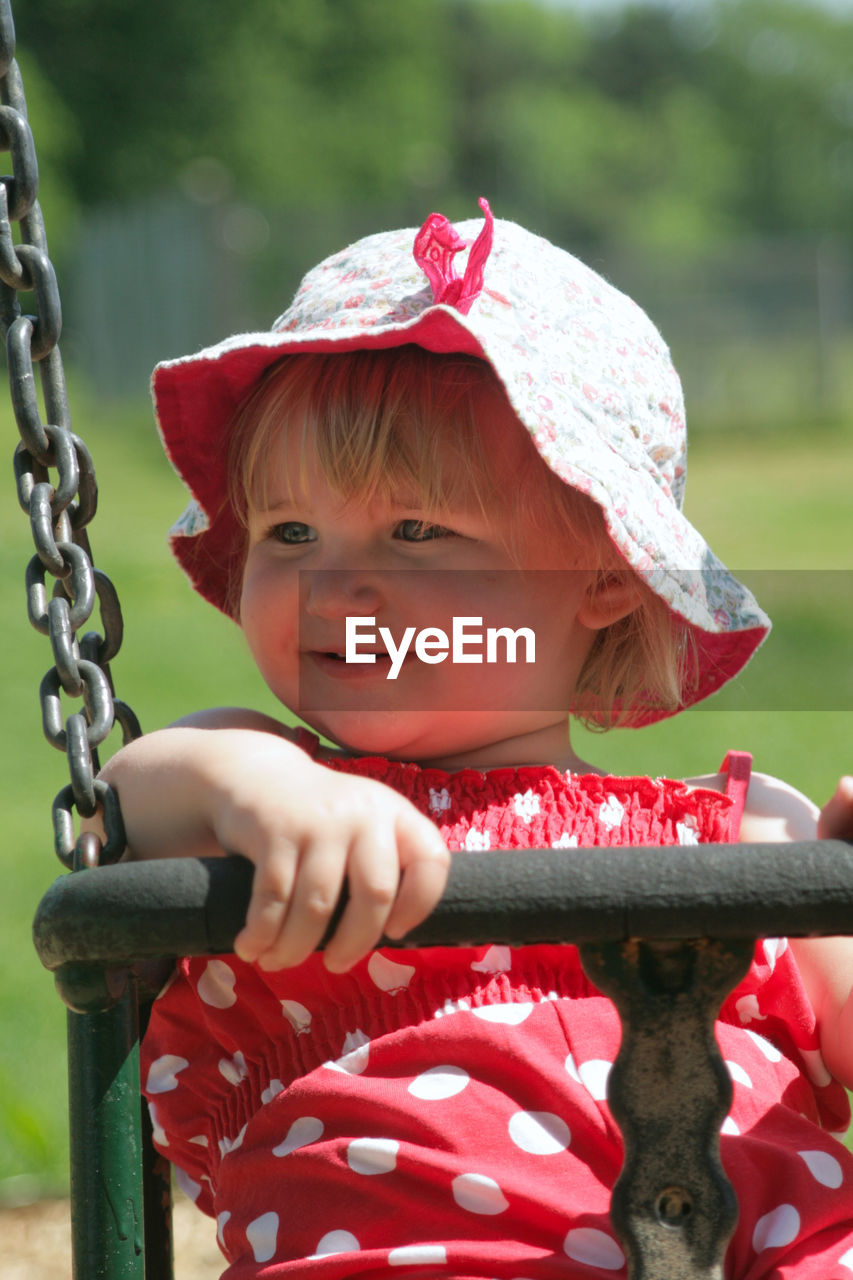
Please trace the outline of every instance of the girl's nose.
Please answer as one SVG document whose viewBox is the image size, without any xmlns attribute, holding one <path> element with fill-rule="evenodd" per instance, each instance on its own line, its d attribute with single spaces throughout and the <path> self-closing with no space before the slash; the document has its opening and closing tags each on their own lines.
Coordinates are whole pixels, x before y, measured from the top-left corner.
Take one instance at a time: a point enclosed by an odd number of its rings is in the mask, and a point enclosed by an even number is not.
<svg viewBox="0 0 853 1280">
<path fill-rule="evenodd" d="M 381 574 L 375 571 L 341 570 L 304 570 L 299 573 L 299 593 L 301 609 L 309 615 L 334 619 L 341 619 L 351 616 L 372 616 L 378 611 L 384 599 L 384 593 L 381 586 Z"/>
</svg>

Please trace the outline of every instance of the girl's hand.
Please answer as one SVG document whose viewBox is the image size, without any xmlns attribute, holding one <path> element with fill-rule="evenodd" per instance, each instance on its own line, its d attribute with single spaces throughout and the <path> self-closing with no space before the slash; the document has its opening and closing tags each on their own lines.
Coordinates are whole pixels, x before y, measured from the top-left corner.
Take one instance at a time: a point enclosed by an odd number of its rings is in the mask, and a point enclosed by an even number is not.
<svg viewBox="0 0 853 1280">
<path fill-rule="evenodd" d="M 841 778 L 833 796 L 822 809 L 818 821 L 817 832 L 820 839 L 833 838 L 853 840 L 853 776 L 848 775 Z"/>
<path fill-rule="evenodd" d="M 206 729 L 179 727 L 147 735 L 120 752 L 106 766 L 102 775 L 119 791 L 131 857 L 207 856 L 238 852 L 251 860 L 256 869 L 247 920 L 234 945 L 238 955 L 269 970 L 302 963 L 320 943 L 346 879 L 350 899 L 324 957 L 330 971 L 345 971 L 371 950 L 383 933 L 400 938 L 428 915 L 440 898 L 446 880 L 450 856 L 435 825 L 404 798 L 381 783 L 336 772 L 316 763 L 285 737 L 252 729 Z"/>
<path fill-rule="evenodd" d="M 336 973 L 349 969 L 375 945 L 383 933 L 395 938 L 404 936 L 435 907 L 445 886 L 450 857 L 436 827 L 405 799 L 379 782 L 334 772 L 304 757 L 302 767 L 293 768 L 286 790 L 280 783 L 270 793 L 269 762 L 256 756 L 248 762 L 248 773 L 240 783 L 241 795 L 236 804 L 226 797 L 216 833 L 224 848 L 246 854 L 257 868 L 245 927 L 236 939 L 235 949 L 242 960 L 257 960 L 262 968 L 275 969 L 302 963 L 321 942 L 346 879 L 350 897 L 339 924 L 323 955 L 327 968 Z"/>
</svg>

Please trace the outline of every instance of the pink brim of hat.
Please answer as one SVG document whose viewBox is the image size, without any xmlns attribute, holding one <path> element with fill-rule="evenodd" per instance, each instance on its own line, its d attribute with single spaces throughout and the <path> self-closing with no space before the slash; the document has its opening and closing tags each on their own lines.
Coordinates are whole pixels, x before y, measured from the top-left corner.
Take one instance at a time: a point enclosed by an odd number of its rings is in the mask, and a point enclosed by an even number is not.
<svg viewBox="0 0 853 1280">
<path fill-rule="evenodd" d="M 228 614 L 231 585 L 240 571 L 245 533 L 229 504 L 226 471 L 228 434 L 236 412 L 266 369 L 284 355 L 386 349 L 412 343 L 435 353 L 460 353 L 482 358 L 493 367 L 521 424 L 529 431 L 544 461 L 566 482 L 599 503 L 613 544 L 693 634 L 699 668 L 699 684 L 685 699 L 686 706 L 712 694 L 740 671 L 766 636 L 771 624 L 746 588 L 730 574 L 679 510 L 685 475 L 685 433 L 680 385 L 663 339 L 639 307 L 572 256 L 510 223 L 496 221 L 481 284 L 463 310 L 441 301 L 412 256 L 414 229 L 372 236 L 335 255 L 310 272 L 292 304 L 270 331 L 234 336 L 197 354 L 159 364 L 151 380 L 156 416 L 167 453 L 195 500 L 172 532 L 172 549 L 196 590 Z M 459 224 L 457 230 L 469 243 L 482 229 L 481 222 Z M 649 710 L 645 724 L 672 713 Z"/>
</svg>

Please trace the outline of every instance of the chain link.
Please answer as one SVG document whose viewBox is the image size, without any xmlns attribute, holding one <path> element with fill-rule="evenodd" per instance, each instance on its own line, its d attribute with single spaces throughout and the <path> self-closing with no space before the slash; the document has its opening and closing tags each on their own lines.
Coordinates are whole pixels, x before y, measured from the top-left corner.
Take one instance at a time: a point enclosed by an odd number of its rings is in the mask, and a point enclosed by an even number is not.
<svg viewBox="0 0 853 1280">
<path fill-rule="evenodd" d="M 0 0 L 0 149 L 10 152 L 12 175 L 0 177 L 0 330 L 5 338 L 12 405 L 21 440 L 13 457 L 19 504 L 29 517 L 36 552 L 26 569 L 27 612 L 32 626 L 50 639 L 54 665 L 43 678 L 40 689 L 43 731 L 49 743 L 67 754 L 70 780 L 53 801 L 54 844 L 62 864 L 75 868 L 118 860 L 125 848 L 124 830 L 116 794 L 98 778 L 98 748 L 118 722 L 125 742 L 140 735 L 139 723 L 129 705 L 114 699 L 109 663 L 120 649 L 123 627 L 118 597 L 110 580 L 93 566 L 86 529 L 97 508 L 97 484 L 89 450 L 71 428 L 63 368 L 58 345 L 62 324 L 60 297 L 37 198 L 38 168 L 21 76 L 14 55 L 16 38 L 9 0 Z M 106 843 L 75 835 L 74 810 L 89 818 L 101 809 Z M 102 630 L 78 635 L 98 603 Z M 18 293 L 32 293 L 34 314 L 22 314 Z M 62 698 L 80 700 L 83 706 L 65 716 Z M 33 362 L 37 363 L 46 421 L 41 416 Z M 15 241 L 12 223 L 19 224 L 19 242 Z M 47 574 L 55 580 L 49 593 Z"/>
</svg>

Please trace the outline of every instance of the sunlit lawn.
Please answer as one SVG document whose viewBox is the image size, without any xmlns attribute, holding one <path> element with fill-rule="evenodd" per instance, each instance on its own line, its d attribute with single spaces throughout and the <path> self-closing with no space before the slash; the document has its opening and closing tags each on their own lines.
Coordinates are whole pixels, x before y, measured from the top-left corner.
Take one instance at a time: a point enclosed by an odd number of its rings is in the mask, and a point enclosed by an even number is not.
<svg viewBox="0 0 853 1280">
<path fill-rule="evenodd" d="M 2 510 L 0 597 L 6 633 L 0 765 L 5 803 L 4 840 L 0 861 L 0 1194 L 15 1187 L 7 1181 L 26 1176 L 40 1189 L 62 1186 L 66 1178 L 64 1012 L 33 952 L 28 929 L 39 897 L 58 871 L 51 849 L 49 802 L 66 780 L 64 759 L 40 737 L 37 684 L 50 663 L 48 645 L 26 624 L 22 572 L 32 549 L 25 520 L 14 502 L 11 477 Z M 275 710 L 247 659 L 237 629 L 195 598 L 171 564 L 164 546 L 165 530 L 183 504 L 182 492 L 163 461 L 145 409 L 95 414 L 79 392 L 74 426 L 90 443 L 101 483 L 101 509 L 91 532 L 97 562 L 116 580 L 124 606 L 127 639 L 113 669 L 119 693 L 136 708 L 145 728 L 155 727 L 192 708 L 215 703 L 249 704 Z M 853 568 L 849 482 L 853 471 L 853 436 L 811 434 L 796 440 L 702 440 L 694 455 L 686 509 L 726 562 L 746 570 L 772 568 L 837 570 Z M 827 797 L 841 768 L 851 769 L 851 693 L 835 696 L 843 622 L 836 617 L 824 638 L 834 654 L 830 668 L 798 618 L 786 652 L 787 670 L 809 671 L 815 692 L 809 710 L 777 712 L 766 692 L 753 695 L 763 708 L 758 712 L 699 710 L 654 729 L 590 738 L 578 733 L 582 753 L 611 771 L 681 775 L 715 770 L 728 747 L 751 749 L 761 770 L 782 776 L 820 800 Z"/>
</svg>

